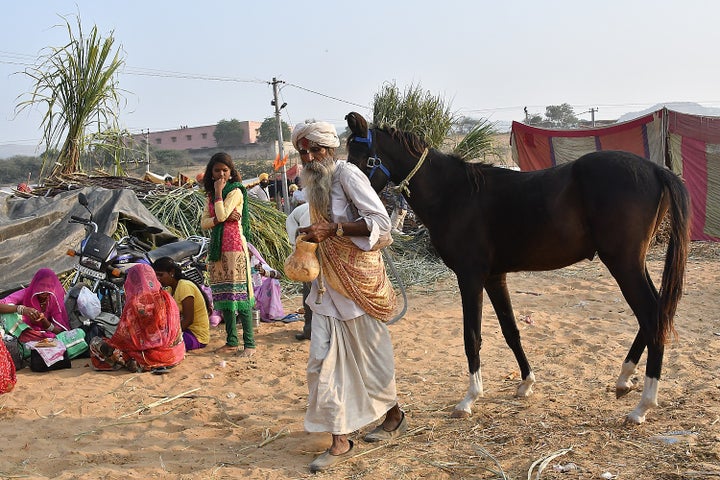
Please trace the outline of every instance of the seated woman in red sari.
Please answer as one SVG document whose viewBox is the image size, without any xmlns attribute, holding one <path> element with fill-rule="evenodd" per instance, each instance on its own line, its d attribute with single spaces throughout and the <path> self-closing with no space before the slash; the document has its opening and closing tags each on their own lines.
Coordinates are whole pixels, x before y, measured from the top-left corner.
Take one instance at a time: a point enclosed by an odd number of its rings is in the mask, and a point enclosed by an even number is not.
<svg viewBox="0 0 720 480">
<path fill-rule="evenodd" d="M 64 304 L 65 291 L 55 273 L 50 268 L 41 268 L 34 275 L 28 287 L 17 291 L 0 300 L 0 313 L 9 313 L 16 312 L 21 315 L 23 320 L 30 328 L 25 327 L 19 337 L 19 342 L 37 341 L 47 338 L 54 338 L 56 334 L 70 329 L 68 317 Z"/>
<path fill-rule="evenodd" d="M 128 269 L 125 285 L 126 302 L 117 329 L 110 339 L 96 337 L 90 342 L 91 358 L 94 367 L 98 370 L 114 370 L 124 367 L 135 372 L 163 370 L 176 365 L 183 360 L 185 352 L 178 308 L 172 296 L 162 288 L 151 266 L 140 264 Z"/>
</svg>

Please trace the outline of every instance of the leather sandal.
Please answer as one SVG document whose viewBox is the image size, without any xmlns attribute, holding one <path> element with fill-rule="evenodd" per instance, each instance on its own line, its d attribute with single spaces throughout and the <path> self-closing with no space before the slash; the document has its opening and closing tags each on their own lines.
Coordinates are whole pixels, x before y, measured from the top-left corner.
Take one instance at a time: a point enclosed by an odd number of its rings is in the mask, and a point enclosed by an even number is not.
<svg viewBox="0 0 720 480">
<path fill-rule="evenodd" d="M 364 436 L 364 441 L 372 443 L 375 442 L 391 440 L 400 436 L 406 432 L 408 427 L 404 411 L 403 414 L 402 419 L 394 430 L 388 431 L 383 428 L 382 424 L 378 426 L 369 433 Z"/>
<path fill-rule="evenodd" d="M 354 443 L 352 440 L 348 440 L 350 447 L 346 452 L 338 455 L 331 454 L 329 449 L 314 459 L 309 466 L 311 473 L 315 473 L 323 471 L 338 463 L 339 463 L 349 458 L 354 447 Z"/>
</svg>

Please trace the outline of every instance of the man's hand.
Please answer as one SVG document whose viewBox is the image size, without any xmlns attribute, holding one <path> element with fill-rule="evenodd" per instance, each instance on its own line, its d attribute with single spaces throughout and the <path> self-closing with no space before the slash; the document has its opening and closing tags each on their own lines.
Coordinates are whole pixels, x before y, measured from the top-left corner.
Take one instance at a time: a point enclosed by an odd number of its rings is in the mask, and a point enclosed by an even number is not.
<svg viewBox="0 0 720 480">
<path fill-rule="evenodd" d="M 304 241 L 317 243 L 321 242 L 330 237 L 335 236 L 338 224 L 334 223 L 320 222 L 322 223 L 316 223 L 307 227 L 298 228 L 298 232 L 305 235 Z"/>
</svg>

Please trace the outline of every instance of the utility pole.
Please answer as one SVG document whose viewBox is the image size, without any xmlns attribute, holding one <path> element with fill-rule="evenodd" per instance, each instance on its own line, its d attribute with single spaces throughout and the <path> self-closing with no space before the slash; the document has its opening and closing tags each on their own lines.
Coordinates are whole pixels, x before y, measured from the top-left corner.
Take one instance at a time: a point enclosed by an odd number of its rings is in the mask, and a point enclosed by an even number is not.
<svg viewBox="0 0 720 480">
<path fill-rule="evenodd" d="M 279 106 L 278 97 L 278 84 L 285 82 L 278 81 L 274 76 L 272 82 L 274 99 L 271 101 L 271 105 L 275 107 L 275 116 L 277 121 L 278 143 L 278 153 L 281 160 L 284 158 L 284 151 L 282 129 L 282 123 L 280 115 L 280 110 L 288 104 L 284 103 Z M 287 181 L 287 172 L 286 165 L 283 163 L 282 170 L 282 177 L 281 181 L 282 185 L 282 196 L 285 200 L 284 205 L 284 210 L 286 214 L 290 214 L 290 206 Z M 275 194 L 277 199 L 279 198 L 277 188 L 276 188 Z"/>
<path fill-rule="evenodd" d="M 146 164 L 146 172 L 150 172 L 150 166 L 149 145 L 149 128 L 145 133 L 145 140 L 146 146 L 145 144 Z"/>
<path fill-rule="evenodd" d="M 595 127 L 595 112 L 599 110 L 596 106 L 595 108 L 590 108 L 589 113 L 591 113 L 591 123 L 592 127 Z"/>
</svg>

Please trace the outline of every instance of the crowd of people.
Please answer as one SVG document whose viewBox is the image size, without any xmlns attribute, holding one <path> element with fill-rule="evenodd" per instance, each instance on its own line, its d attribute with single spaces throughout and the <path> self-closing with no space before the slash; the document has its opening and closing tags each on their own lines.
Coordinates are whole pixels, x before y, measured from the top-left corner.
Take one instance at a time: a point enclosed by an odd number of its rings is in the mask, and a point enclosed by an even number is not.
<svg viewBox="0 0 720 480">
<path fill-rule="evenodd" d="M 289 242 L 294 244 L 298 235 L 318 245 L 317 255 L 322 267 L 317 279 L 303 284 L 304 327 L 295 338 L 310 342 L 307 368 L 308 402 L 304 423 L 307 432 L 324 432 L 331 435 L 331 447 L 309 463 L 311 472 L 323 471 L 351 455 L 355 446 L 349 434 L 381 418 L 380 423 L 363 438 L 368 442 L 387 441 L 405 433 L 408 423 L 396 397 L 393 347 L 386 322 L 393 316 L 396 298 L 379 249 L 392 243 L 390 216 L 364 174 L 355 166 L 336 158 L 335 153 L 340 144 L 335 127 L 325 121 L 297 124 L 290 139 L 302 158 L 301 189 L 291 189 L 294 206 L 286 221 Z M 225 342 L 215 353 L 251 357 L 257 352 L 252 311 L 257 309 L 264 320 L 271 320 L 282 314 L 277 270 L 271 268 L 248 240 L 250 227 L 248 195 L 260 198 L 267 192 L 267 175 L 250 191 L 245 188 L 230 156 L 222 151 L 212 156 L 202 177 L 207 200 L 200 227 L 209 232 L 210 242 L 207 260 L 210 294 L 182 275 L 182 271 L 170 257 L 159 258 L 153 265 L 136 265 L 128 270 L 124 287 L 126 302 L 114 334 L 89 339 L 89 351 L 94 369 L 165 373 L 184 360 L 187 351 L 203 349 L 210 343 L 210 317 L 214 310 L 220 312 L 224 325 Z M 36 273 L 28 287 L 0 300 L 0 314 L 17 314 L 27 327 L 19 335 L 19 341 L 49 339 L 70 328 L 64 304 L 64 290 L 54 271 L 43 268 Z"/>
</svg>

